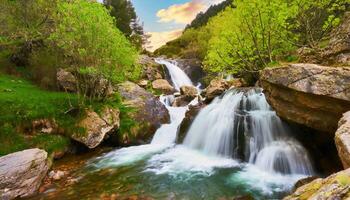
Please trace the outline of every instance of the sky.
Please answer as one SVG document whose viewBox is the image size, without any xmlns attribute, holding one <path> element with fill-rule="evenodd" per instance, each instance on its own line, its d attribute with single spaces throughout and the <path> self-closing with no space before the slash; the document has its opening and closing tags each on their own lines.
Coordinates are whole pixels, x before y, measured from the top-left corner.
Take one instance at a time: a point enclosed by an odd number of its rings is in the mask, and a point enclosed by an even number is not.
<svg viewBox="0 0 350 200">
<path fill-rule="evenodd" d="M 150 43 L 147 47 L 148 50 L 153 51 L 163 45 L 167 42 L 171 40 L 175 39 L 180 36 L 182 32 L 186 25 L 192 21 L 199 12 L 204 11 L 211 5 L 219 3 L 224 0 L 131 0 L 135 8 L 137 14 L 140 20 L 144 25 L 144 31 L 151 35 Z"/>
</svg>

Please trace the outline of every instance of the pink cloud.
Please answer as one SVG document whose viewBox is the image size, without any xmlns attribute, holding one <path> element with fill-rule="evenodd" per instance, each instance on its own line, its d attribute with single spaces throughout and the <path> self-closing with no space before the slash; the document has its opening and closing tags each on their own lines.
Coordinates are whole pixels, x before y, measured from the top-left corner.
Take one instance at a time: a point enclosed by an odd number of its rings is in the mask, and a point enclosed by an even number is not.
<svg viewBox="0 0 350 200">
<path fill-rule="evenodd" d="M 148 34 L 151 36 L 149 40 L 150 44 L 146 47 L 146 49 L 153 52 L 153 51 L 157 49 L 163 45 L 167 42 L 173 40 L 177 38 L 181 35 L 183 30 L 181 29 L 176 29 L 171 31 L 157 32 L 149 32 Z"/>
<path fill-rule="evenodd" d="M 176 4 L 169 7 L 165 9 L 162 9 L 157 12 L 157 17 L 161 18 L 160 19 L 159 22 L 161 22 L 165 23 L 174 21 L 175 23 L 182 24 L 187 24 L 191 22 L 200 11 L 204 11 L 207 7 L 206 4 L 198 0 L 194 0 L 183 4 Z"/>
</svg>

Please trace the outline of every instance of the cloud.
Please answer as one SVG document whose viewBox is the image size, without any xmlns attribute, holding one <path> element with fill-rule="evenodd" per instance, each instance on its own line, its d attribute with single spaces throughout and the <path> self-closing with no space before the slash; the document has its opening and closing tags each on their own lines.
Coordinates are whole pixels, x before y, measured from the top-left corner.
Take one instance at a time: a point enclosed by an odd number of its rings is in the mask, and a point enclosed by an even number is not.
<svg viewBox="0 0 350 200">
<path fill-rule="evenodd" d="M 194 0 L 183 4 L 175 4 L 165 9 L 162 9 L 158 11 L 156 15 L 160 18 L 159 22 L 165 23 L 174 21 L 175 23 L 180 24 L 187 24 L 191 22 L 199 12 L 203 11 L 208 7 L 202 1 L 198 0 Z"/>
<path fill-rule="evenodd" d="M 173 40 L 177 38 L 181 35 L 183 30 L 181 29 L 175 29 L 175 30 L 160 32 L 149 32 L 148 34 L 151 36 L 149 40 L 150 44 L 146 47 L 146 49 L 153 52 L 153 51 L 157 49 L 163 45 L 167 42 Z"/>
</svg>

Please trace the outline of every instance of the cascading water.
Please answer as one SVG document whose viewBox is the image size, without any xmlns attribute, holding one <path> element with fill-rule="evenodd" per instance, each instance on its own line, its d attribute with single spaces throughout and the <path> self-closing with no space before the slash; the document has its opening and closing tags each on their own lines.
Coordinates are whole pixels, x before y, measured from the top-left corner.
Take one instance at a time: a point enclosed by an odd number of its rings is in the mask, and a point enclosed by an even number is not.
<svg viewBox="0 0 350 200">
<path fill-rule="evenodd" d="M 255 199 L 278 199 L 284 196 L 291 188 L 297 180 L 313 173 L 312 166 L 305 150 L 297 141 L 292 138 L 288 128 L 277 116 L 267 103 L 261 89 L 246 89 L 244 90 L 230 90 L 202 109 L 193 122 L 182 144 L 175 144 L 178 128 L 185 116 L 188 106 L 182 107 L 171 107 L 175 95 L 161 96 L 160 100 L 168 109 L 171 120 L 170 124 L 163 124 L 156 132 L 150 144 L 123 148 L 110 152 L 90 161 L 85 170 L 78 172 L 74 175 L 79 181 L 72 186 L 56 192 L 56 199 L 79 199 L 83 197 L 87 199 L 100 199 L 98 191 L 127 195 L 143 194 L 155 199 L 216 199 L 224 197 L 230 199 L 236 196 L 251 196 Z M 170 74 L 173 86 L 178 90 L 183 85 L 194 85 L 184 72 L 177 66 L 175 62 L 158 59 L 157 62 L 166 66 Z M 199 103 L 195 98 L 190 104 Z M 53 196 L 44 194 L 44 198 Z"/>
<path fill-rule="evenodd" d="M 169 61 L 162 59 L 156 59 L 156 62 L 160 64 L 165 65 L 171 77 L 171 80 L 175 89 L 178 91 L 179 91 L 181 86 L 193 86 L 193 84 L 189 77 L 187 76 L 185 72 L 180 69 L 177 65 L 175 61 Z"/>
<path fill-rule="evenodd" d="M 255 165 L 265 171 L 273 173 L 292 174 L 302 174 L 309 175 L 313 173 L 312 166 L 305 149 L 295 140 L 291 137 L 288 128 L 271 109 L 267 102 L 261 89 L 251 89 L 247 91 L 239 91 L 235 90 L 229 91 L 222 97 L 218 97 L 208 106 L 201 111 L 196 118 L 190 128 L 184 141 L 184 145 L 190 148 L 197 149 L 208 155 L 213 155 L 243 160 Z"/>
</svg>

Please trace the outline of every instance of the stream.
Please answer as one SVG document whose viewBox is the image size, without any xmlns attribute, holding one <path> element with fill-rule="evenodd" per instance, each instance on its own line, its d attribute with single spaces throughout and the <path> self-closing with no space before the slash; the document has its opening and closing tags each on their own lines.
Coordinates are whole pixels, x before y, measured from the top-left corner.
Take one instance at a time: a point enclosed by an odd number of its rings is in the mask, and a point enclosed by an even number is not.
<svg viewBox="0 0 350 200">
<path fill-rule="evenodd" d="M 174 95 L 161 96 L 160 101 L 165 105 L 169 112 L 171 120 L 170 124 L 163 124 L 156 132 L 150 144 L 117 149 L 109 152 L 99 154 L 91 158 L 84 160 L 84 164 L 71 174 L 75 182 L 63 187 L 59 185 L 39 195 L 33 199 L 100 199 L 102 193 L 110 195 L 115 194 L 120 198 L 136 196 L 142 199 L 227 199 L 247 197 L 258 199 L 280 199 L 290 192 L 295 182 L 302 178 L 310 176 L 315 174 L 311 161 L 306 150 L 293 136 L 291 129 L 276 115 L 267 102 L 261 88 L 248 88 L 244 89 L 231 89 L 221 96 L 217 97 L 207 106 L 199 112 L 188 131 L 182 144 L 176 144 L 178 128 L 184 118 L 189 105 L 194 105 L 198 103 L 197 99 L 193 100 L 188 106 L 180 107 L 171 107 Z M 171 81 L 175 89 L 179 90 L 182 85 L 193 85 L 189 77 L 172 61 L 158 59 L 157 62 L 166 66 L 171 77 Z"/>
</svg>

